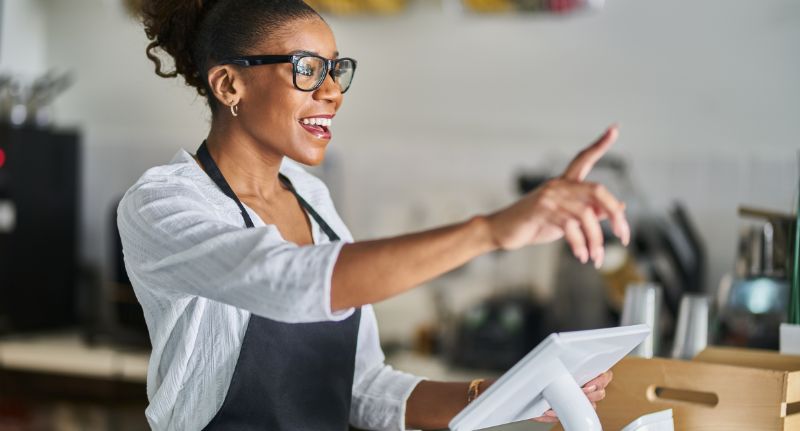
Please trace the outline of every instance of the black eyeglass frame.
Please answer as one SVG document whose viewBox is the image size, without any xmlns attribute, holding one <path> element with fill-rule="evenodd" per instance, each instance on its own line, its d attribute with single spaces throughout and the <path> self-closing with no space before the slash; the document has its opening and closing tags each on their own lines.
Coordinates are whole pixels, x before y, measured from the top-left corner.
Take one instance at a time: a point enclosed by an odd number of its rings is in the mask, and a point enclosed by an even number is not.
<svg viewBox="0 0 800 431">
<path fill-rule="evenodd" d="M 353 76 L 347 88 L 341 90 L 344 95 L 350 87 L 357 67 L 357 60 L 350 58 L 328 59 L 318 55 L 309 53 L 300 53 L 302 54 L 279 55 L 262 55 L 242 56 L 228 59 L 221 62 L 220 65 L 233 64 L 245 67 L 273 64 L 291 63 L 293 66 L 293 84 L 295 88 L 301 91 L 308 92 L 316 91 L 322 84 L 328 75 L 338 84 L 337 78 L 332 74 L 338 64 L 345 61 L 352 62 Z M 298 86 L 297 82 L 298 66 L 301 58 L 313 57 L 323 61 L 324 71 L 320 80 L 310 89 L 304 89 Z"/>
</svg>

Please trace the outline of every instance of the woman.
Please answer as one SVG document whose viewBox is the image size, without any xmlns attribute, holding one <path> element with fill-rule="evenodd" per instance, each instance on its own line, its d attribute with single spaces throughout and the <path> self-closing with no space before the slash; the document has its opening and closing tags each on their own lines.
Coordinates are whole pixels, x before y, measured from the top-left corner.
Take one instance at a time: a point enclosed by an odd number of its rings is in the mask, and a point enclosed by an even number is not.
<svg viewBox="0 0 800 431">
<path fill-rule="evenodd" d="M 331 136 L 330 126 L 354 75 L 356 61 L 340 57 L 331 30 L 317 13 L 299 0 L 144 1 L 143 18 L 150 44 L 147 51 L 160 76 L 181 76 L 207 98 L 212 114 L 210 133 L 195 155 L 181 149 L 168 164 L 151 168 L 128 190 L 119 206 L 118 219 L 128 273 L 144 310 L 153 347 L 148 374 L 148 421 L 155 430 L 344 430 L 350 425 L 365 429 L 444 428 L 452 417 L 491 383 L 479 380 L 461 383 L 433 382 L 386 367 L 371 304 L 392 297 L 495 249 L 509 250 L 566 237 L 578 259 L 598 263 L 604 258 L 600 220 L 610 217 L 616 234 L 626 243 L 629 236 L 623 205 L 600 186 L 581 181 L 617 136 L 614 127 L 576 158 L 564 174 L 504 210 L 439 229 L 382 240 L 355 242 L 334 208 L 325 185 L 298 166 L 321 164 Z M 611 377 L 608 372 L 585 386 L 590 401 L 599 402 Z M 165 74 L 154 51 L 160 49 L 174 58 L 175 72 Z M 539 421 L 557 421 L 551 411 Z"/>
</svg>

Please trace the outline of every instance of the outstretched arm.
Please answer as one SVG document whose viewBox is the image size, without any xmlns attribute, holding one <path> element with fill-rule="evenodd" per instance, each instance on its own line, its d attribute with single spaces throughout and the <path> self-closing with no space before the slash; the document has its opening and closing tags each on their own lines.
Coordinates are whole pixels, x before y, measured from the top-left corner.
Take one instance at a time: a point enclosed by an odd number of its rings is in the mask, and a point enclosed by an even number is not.
<svg viewBox="0 0 800 431">
<path fill-rule="evenodd" d="M 335 311 L 378 302 L 401 293 L 460 266 L 474 258 L 496 249 L 513 250 L 529 245 L 550 242 L 564 237 L 570 245 L 575 256 L 584 263 L 590 260 L 599 266 L 604 258 L 603 237 L 599 221 L 610 218 L 616 236 L 626 245 L 630 236 L 629 228 L 624 212 L 625 206 L 601 185 L 584 181 L 585 177 L 616 139 L 618 134 L 616 127 L 610 127 L 601 138 L 578 154 L 561 176 L 546 183 L 506 208 L 488 215 L 474 217 L 465 222 L 429 231 L 386 239 L 347 244 L 341 250 L 333 271 L 331 294 L 331 307 Z"/>
</svg>

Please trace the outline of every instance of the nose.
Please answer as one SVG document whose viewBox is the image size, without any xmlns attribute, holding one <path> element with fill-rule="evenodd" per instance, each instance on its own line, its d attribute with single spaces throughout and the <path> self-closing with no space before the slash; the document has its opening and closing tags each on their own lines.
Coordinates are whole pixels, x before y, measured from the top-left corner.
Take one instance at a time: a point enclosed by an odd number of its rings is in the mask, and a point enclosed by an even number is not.
<svg viewBox="0 0 800 431">
<path fill-rule="evenodd" d="M 314 97 L 316 100 L 333 102 L 338 106 L 341 102 L 343 98 L 343 94 L 339 85 L 334 80 L 330 71 L 326 74 L 325 78 L 320 86 L 314 93 Z"/>
</svg>

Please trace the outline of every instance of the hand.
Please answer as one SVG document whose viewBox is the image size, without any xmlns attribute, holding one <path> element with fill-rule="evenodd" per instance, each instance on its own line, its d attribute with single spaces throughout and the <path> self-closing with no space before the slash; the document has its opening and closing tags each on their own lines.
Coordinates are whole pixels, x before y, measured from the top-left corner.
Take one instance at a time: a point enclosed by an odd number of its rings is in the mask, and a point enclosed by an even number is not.
<svg viewBox="0 0 800 431">
<path fill-rule="evenodd" d="M 551 242 L 564 237 L 570 245 L 573 253 L 581 262 L 586 263 L 591 258 L 598 268 L 604 259 L 603 237 L 600 221 L 610 218 L 614 234 L 626 245 L 630 242 L 630 228 L 624 213 L 625 205 L 617 200 L 603 185 L 583 181 L 595 164 L 607 151 L 617 139 L 618 131 L 617 126 L 611 126 L 596 142 L 583 150 L 575 157 L 561 176 L 547 182 L 512 205 L 487 217 L 495 246 L 505 250 L 513 250 L 529 245 Z"/>
<path fill-rule="evenodd" d="M 597 406 L 597 402 L 598 402 L 605 398 L 606 393 L 605 389 L 614 377 L 612 371 L 607 371 L 584 385 L 583 387 L 583 391 L 596 410 Z M 557 415 L 552 409 L 546 411 L 542 416 L 532 419 L 532 421 L 548 423 L 555 423 L 559 422 Z"/>
</svg>

